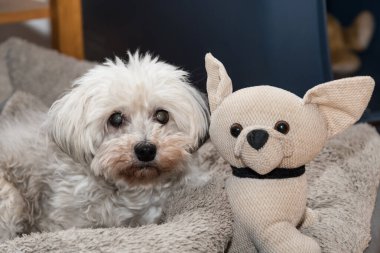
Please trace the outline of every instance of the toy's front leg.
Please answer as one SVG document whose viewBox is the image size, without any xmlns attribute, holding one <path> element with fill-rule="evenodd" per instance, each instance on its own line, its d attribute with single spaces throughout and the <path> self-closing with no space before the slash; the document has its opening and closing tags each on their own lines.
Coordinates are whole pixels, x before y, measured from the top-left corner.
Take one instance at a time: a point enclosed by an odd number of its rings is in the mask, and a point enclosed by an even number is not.
<svg viewBox="0 0 380 253">
<path fill-rule="evenodd" d="M 285 222 L 281 222 L 268 227 L 266 231 L 262 235 L 261 240 L 256 240 L 257 247 L 260 251 L 259 252 L 268 253 L 322 253 L 319 244 L 313 239 L 299 232 L 292 224 Z M 235 219 L 233 237 L 229 251 L 229 253 L 247 253 L 249 252 L 254 253 L 258 252 L 254 244 L 253 239 L 253 234 L 249 233 L 244 224 Z"/>
<path fill-rule="evenodd" d="M 226 188 L 230 204 L 233 211 L 234 216 L 233 231 L 233 236 L 230 247 L 228 253 L 254 253 L 258 252 L 255 246 L 255 240 L 251 225 L 249 221 L 252 213 L 252 211 L 255 207 L 250 202 L 250 196 L 245 194 L 246 192 L 239 179 L 234 177 L 230 177 L 226 183 Z M 244 203 L 249 206 L 242 206 L 241 203 Z"/>
<path fill-rule="evenodd" d="M 317 213 L 311 209 L 307 207 L 305 210 L 304 216 L 303 219 L 299 225 L 299 228 L 305 228 L 309 227 L 313 224 L 314 224 L 317 219 Z"/>
<path fill-rule="evenodd" d="M 240 220 L 236 218 L 234 219 L 233 228 L 233 236 L 230 247 L 228 252 L 231 253 L 249 253 L 247 252 L 253 253 L 257 253 L 257 251 L 253 243 L 253 242 L 252 238 L 250 238 L 244 224 L 239 221 Z"/>
<path fill-rule="evenodd" d="M 295 252 L 300 253 L 320 253 L 321 249 L 318 243 L 314 239 L 303 234 L 291 224 L 287 222 L 281 222 L 270 225 L 265 231 L 262 242 L 256 246 L 261 252 L 272 253 L 293 253 Z"/>
<path fill-rule="evenodd" d="M 231 177 L 226 181 L 226 188 L 234 216 L 236 222 L 234 235 L 240 244 L 252 245 L 251 253 L 256 248 L 258 252 L 271 253 L 320 253 L 321 249 L 315 240 L 301 233 L 296 227 L 297 223 L 304 217 L 304 225 L 308 224 L 311 217 L 308 209 L 305 214 L 306 198 L 306 177 L 302 177 L 284 180 L 256 180 L 243 178 Z M 251 252 L 249 251 L 241 250 L 241 252 Z"/>
</svg>

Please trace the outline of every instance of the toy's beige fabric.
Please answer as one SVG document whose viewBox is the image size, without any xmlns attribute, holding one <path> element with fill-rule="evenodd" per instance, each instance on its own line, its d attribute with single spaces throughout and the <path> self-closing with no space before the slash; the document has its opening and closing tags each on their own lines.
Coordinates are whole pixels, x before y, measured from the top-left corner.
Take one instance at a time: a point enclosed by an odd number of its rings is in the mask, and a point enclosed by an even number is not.
<svg viewBox="0 0 380 253">
<path fill-rule="evenodd" d="M 235 219 L 240 226 L 235 226 L 235 237 L 242 236 L 252 241 L 247 245 L 233 243 L 232 248 L 238 248 L 236 252 L 255 246 L 259 252 L 277 253 L 306 252 L 321 252 L 320 247 L 315 240 L 300 233 L 296 227 L 310 225 L 315 218 L 311 209 L 306 209 L 307 190 L 306 175 L 302 174 L 293 177 L 289 176 L 290 171 L 298 171 L 299 167 L 311 161 L 320 151 L 328 138 L 341 131 L 357 121 L 361 116 L 368 103 L 374 88 L 374 80 L 369 77 L 361 77 L 342 79 L 319 85 L 308 91 L 303 99 L 287 91 L 269 86 L 259 86 L 247 88 L 231 93 L 232 83 L 226 83 L 229 78 L 222 64 L 210 54 L 206 54 L 206 69 L 211 78 L 207 81 L 211 112 L 210 138 L 220 153 L 232 166 L 245 169 L 254 178 L 247 178 L 247 173 L 243 176 L 235 174 L 228 181 L 226 187 Z M 261 179 L 269 173 L 277 171 L 279 167 L 287 175 L 271 179 Z M 240 125 L 238 135 L 231 134 L 231 126 Z M 283 121 L 289 130 L 281 132 L 277 127 Z"/>
<path fill-rule="evenodd" d="M 230 177 L 227 182 L 226 187 L 230 202 L 236 219 L 241 225 L 236 232 L 244 234 L 238 230 L 243 230 L 247 234 L 249 238 L 259 250 L 259 252 L 321 252 L 318 243 L 314 240 L 298 232 L 296 226 L 300 224 L 305 213 L 307 189 L 306 186 L 306 177 L 304 173 L 300 178 L 295 178 L 284 180 L 254 180 L 247 178 Z M 243 250 L 241 245 L 236 245 L 235 241 L 233 247 L 235 252 L 250 252 L 248 244 Z"/>
<path fill-rule="evenodd" d="M 316 104 L 320 113 L 323 115 L 324 119 L 327 123 L 328 135 L 330 137 L 341 131 L 356 122 L 361 116 L 363 112 L 363 106 L 367 105 L 373 91 L 374 80 L 369 77 L 352 77 L 328 82 L 317 86 L 307 91 L 304 97 L 304 103 Z"/>
<path fill-rule="evenodd" d="M 231 80 L 222 64 L 208 64 L 204 67 L 206 67 L 208 75 L 207 80 L 207 90 L 208 94 L 216 94 L 213 96 L 209 97 L 209 104 L 212 112 L 216 109 L 216 108 L 222 101 L 224 97 L 232 93 L 232 89 Z M 220 84 L 218 85 L 220 86 L 211 85 L 216 83 Z"/>
</svg>

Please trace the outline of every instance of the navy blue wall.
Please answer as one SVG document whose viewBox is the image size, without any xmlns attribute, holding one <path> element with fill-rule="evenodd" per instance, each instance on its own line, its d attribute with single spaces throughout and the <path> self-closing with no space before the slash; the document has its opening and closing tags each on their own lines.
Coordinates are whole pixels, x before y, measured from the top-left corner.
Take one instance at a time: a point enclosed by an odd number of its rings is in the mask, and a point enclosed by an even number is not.
<svg viewBox="0 0 380 253">
<path fill-rule="evenodd" d="M 224 63 L 233 81 L 235 90 L 252 85 L 268 84 L 284 88 L 301 96 L 312 86 L 331 79 L 325 19 L 326 10 L 325 1 L 319 0 L 241 0 L 237 1 L 223 0 L 193 0 L 189 1 L 167 0 L 154 1 L 142 0 L 83 0 L 83 7 L 86 55 L 91 60 L 102 61 L 105 57 L 124 56 L 126 51 L 139 49 L 144 52 L 148 50 L 157 54 L 169 62 L 183 67 L 190 72 L 193 83 L 200 89 L 205 91 L 206 75 L 204 68 L 204 56 L 206 52 L 211 52 Z M 364 65 L 356 75 L 373 75 L 376 80 L 380 80 L 379 62 L 380 56 L 380 19 L 380 1 L 370 0 L 327 0 L 327 8 L 345 24 L 349 24 L 362 8 L 374 11 L 377 21 L 376 35 L 368 50 L 360 55 Z M 380 85 L 377 85 L 370 107 L 375 119 L 380 120 Z"/>
<path fill-rule="evenodd" d="M 218 0 L 209 1 L 201 0 L 182 1 L 172 0 L 151 1 L 143 0 L 83 0 L 86 54 L 90 60 L 99 60 L 115 55 L 124 56 L 126 50 L 149 50 L 160 55 L 164 59 L 190 71 L 192 80 L 204 92 L 206 76 L 204 68 L 204 56 L 206 52 L 211 52 L 224 63 L 233 81 L 235 90 L 243 87 L 260 84 L 269 84 L 285 88 L 302 96 L 307 89 L 331 78 L 326 38 L 323 1 L 319 0 L 276 0 L 242 0 L 238 1 Z"/>
</svg>

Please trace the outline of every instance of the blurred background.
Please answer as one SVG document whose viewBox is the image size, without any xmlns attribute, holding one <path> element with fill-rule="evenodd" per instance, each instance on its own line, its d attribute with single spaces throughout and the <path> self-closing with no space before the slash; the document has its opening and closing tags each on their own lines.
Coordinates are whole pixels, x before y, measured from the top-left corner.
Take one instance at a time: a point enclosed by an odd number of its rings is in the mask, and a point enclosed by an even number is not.
<svg viewBox="0 0 380 253">
<path fill-rule="evenodd" d="M 169 62 L 182 67 L 191 73 L 191 80 L 200 90 L 205 91 L 206 74 L 204 68 L 204 56 L 206 52 L 211 52 L 224 63 L 234 83 L 234 90 L 253 85 L 268 84 L 284 88 L 301 96 L 314 85 L 337 78 L 358 75 L 370 75 L 380 81 L 380 34 L 379 30 L 380 0 L 308 0 L 290 0 L 285 2 L 278 0 L 242 0 L 238 1 L 216 0 L 198 0 L 186 1 L 164 0 L 159 1 L 133 0 L 0 0 L 0 42 L 12 36 L 17 36 L 45 47 L 51 47 L 63 53 L 77 58 L 100 62 L 107 58 L 112 58 L 116 55 L 125 57 L 127 50 L 149 51 Z M 365 121 L 380 122 L 380 85 L 377 85 L 374 96 L 364 117 Z"/>
</svg>

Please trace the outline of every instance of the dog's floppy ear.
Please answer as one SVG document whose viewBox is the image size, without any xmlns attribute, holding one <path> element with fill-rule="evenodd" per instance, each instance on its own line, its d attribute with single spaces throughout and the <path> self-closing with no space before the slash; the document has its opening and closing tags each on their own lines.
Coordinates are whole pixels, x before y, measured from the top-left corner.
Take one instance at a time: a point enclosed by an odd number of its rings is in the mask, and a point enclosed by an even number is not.
<svg viewBox="0 0 380 253">
<path fill-rule="evenodd" d="M 356 122 L 360 118 L 367 106 L 371 97 L 374 87 L 375 82 L 370 76 L 363 76 L 361 77 L 355 77 L 336 80 L 319 85 L 307 91 L 303 99 L 305 104 L 316 104 L 320 112 L 326 121 L 328 130 L 328 138 L 343 130 Z"/>
<path fill-rule="evenodd" d="M 207 53 L 205 57 L 205 63 L 207 74 L 207 88 L 210 110 L 212 112 L 220 105 L 224 98 L 232 93 L 232 83 L 230 78 L 227 73 L 223 64 L 215 58 L 213 57 L 211 53 Z"/>
<path fill-rule="evenodd" d="M 99 134 L 95 134 L 96 131 L 91 132 L 91 127 L 85 115 L 88 108 L 89 98 L 84 89 L 79 86 L 75 87 L 52 105 L 48 113 L 48 117 L 45 126 L 49 139 L 55 143 L 60 149 L 74 159 L 74 160 L 83 164 L 87 164 L 91 161 L 94 150 L 94 139 L 99 138 Z"/>
</svg>

